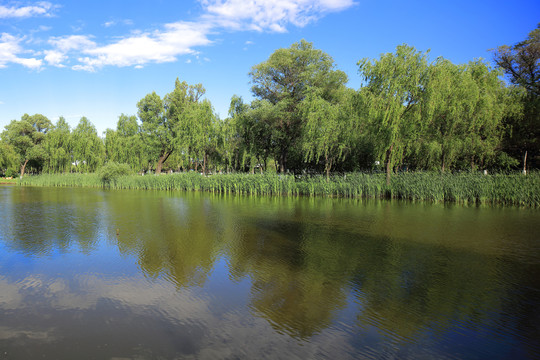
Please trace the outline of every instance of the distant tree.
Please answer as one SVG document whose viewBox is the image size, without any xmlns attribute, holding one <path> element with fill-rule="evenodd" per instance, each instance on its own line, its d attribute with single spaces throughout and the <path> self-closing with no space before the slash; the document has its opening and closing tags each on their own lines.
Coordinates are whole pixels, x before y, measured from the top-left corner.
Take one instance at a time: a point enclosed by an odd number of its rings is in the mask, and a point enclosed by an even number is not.
<svg viewBox="0 0 540 360">
<path fill-rule="evenodd" d="M 7 173 L 17 172 L 13 169 L 18 169 L 19 163 L 19 157 L 15 150 L 13 146 L 4 141 L 0 141 L 0 173 L 4 174 L 7 176 L 13 176 Z"/>
<path fill-rule="evenodd" d="M 506 117 L 505 121 L 508 131 L 504 141 L 505 150 L 514 156 L 522 158 L 524 171 L 527 166 L 527 155 L 533 159 L 533 167 L 539 166 L 534 162 L 540 155 L 540 23 L 528 36 L 525 40 L 512 46 L 504 45 L 498 47 L 493 53 L 495 63 L 502 68 L 509 78 L 511 83 L 525 90 L 521 95 L 517 90 L 513 94 L 515 100 L 519 100 L 523 105 L 521 112 L 514 113 Z"/>
<path fill-rule="evenodd" d="M 493 53 L 494 59 L 497 65 L 502 68 L 509 77 L 512 83 L 523 87 L 529 92 L 534 94 L 540 97 L 540 23 L 537 28 L 530 32 L 527 39 L 512 46 L 504 45 L 498 47 Z"/>
<path fill-rule="evenodd" d="M 196 159 L 196 163 L 201 165 L 203 174 L 206 175 L 209 163 L 208 160 L 210 155 L 214 154 L 217 150 L 218 141 L 216 130 L 217 130 L 216 123 L 217 119 L 210 101 L 206 100 L 199 102 L 194 102 L 189 105 L 182 116 L 182 120 L 179 124 L 179 135 L 178 140 L 180 144 L 187 152 L 191 158 Z"/>
<path fill-rule="evenodd" d="M 72 153 L 71 149 L 72 145 L 71 138 L 71 131 L 69 126 L 64 117 L 60 117 L 55 126 L 48 132 L 44 143 L 44 147 L 48 154 L 48 158 L 44 170 L 53 173 L 69 171 L 72 160 Z"/>
<path fill-rule="evenodd" d="M 457 161 L 468 162 L 473 168 L 479 163 L 485 166 L 495 158 L 499 150 L 500 140 L 502 133 L 502 119 L 506 110 L 504 85 L 499 79 L 500 72 L 492 70 L 488 65 L 481 61 L 477 61 L 464 65 L 455 65 L 442 57 L 429 66 L 428 77 L 421 103 L 422 125 L 419 138 L 413 145 L 417 153 L 418 165 L 422 168 L 438 168 L 443 172 L 455 165 Z"/>
<path fill-rule="evenodd" d="M 73 149 L 73 163 L 75 163 L 75 171 L 80 172 L 94 172 L 103 164 L 105 155 L 105 150 L 103 141 L 98 135 L 95 127 L 86 117 L 82 117 L 72 133 Z"/>
<path fill-rule="evenodd" d="M 43 162 L 47 157 L 47 153 L 43 146 L 43 143 L 47 132 L 53 126 L 48 118 L 40 114 L 30 115 L 24 113 L 20 121 L 12 120 L 10 124 L 6 126 L 2 136 L 3 141 L 12 146 L 17 154 L 20 171 L 20 177 L 23 178 L 27 164 L 32 160 L 37 167 L 41 167 Z"/>
<path fill-rule="evenodd" d="M 154 92 L 147 95 L 137 103 L 138 115 L 141 122 L 141 135 L 149 154 L 157 158 L 156 170 L 156 174 L 161 173 L 163 164 L 175 150 L 183 146 L 189 147 L 192 143 L 186 124 L 189 122 L 190 116 L 191 105 L 199 101 L 205 91 L 201 84 L 192 85 L 188 85 L 185 81 L 181 82 L 176 78 L 174 90 L 162 99 Z"/>
<path fill-rule="evenodd" d="M 502 120 L 505 114 L 505 88 L 500 78 L 501 73 L 496 70 L 492 70 L 491 67 L 482 61 L 478 60 L 467 63 L 467 70 L 474 82 L 475 86 L 473 95 L 475 101 L 472 115 L 467 119 L 464 152 L 464 156 L 470 163 L 472 170 L 476 169 L 478 165 L 485 168 L 491 165 L 495 158 L 500 147 L 502 133 Z"/>
<path fill-rule="evenodd" d="M 324 161 L 324 167 L 328 182 L 331 169 L 338 161 L 343 160 L 352 147 L 353 137 L 351 136 L 355 131 L 353 118 L 354 114 L 352 107 L 352 100 L 354 91 L 349 92 L 344 86 L 342 95 L 334 102 L 327 101 L 322 97 L 316 89 L 308 93 L 302 104 L 303 114 L 305 118 L 305 124 L 303 138 L 303 148 L 305 152 L 305 160 L 310 161 L 314 160 L 318 162 L 322 158 Z"/>
<path fill-rule="evenodd" d="M 306 96 L 308 88 L 317 88 L 322 99 L 329 100 L 335 96 L 348 79 L 343 71 L 335 70 L 334 60 L 327 54 L 320 50 L 314 48 L 312 43 L 302 40 L 286 48 L 279 49 L 270 55 L 269 59 L 251 68 L 250 74 L 253 84 L 252 91 L 256 98 L 268 101 L 274 108 L 273 113 L 277 115 L 275 122 L 271 123 L 274 147 L 276 151 L 276 158 L 282 173 L 286 170 L 288 158 L 291 149 L 298 147 L 304 123 L 299 106 Z"/>
<path fill-rule="evenodd" d="M 421 125 L 421 115 L 418 109 L 426 84 L 428 72 L 427 53 L 418 52 L 415 48 L 405 45 L 399 45 L 394 53 L 382 54 L 379 60 L 362 59 L 358 62 L 359 72 L 365 82 L 365 86 L 361 88 L 364 101 L 359 111 L 365 113 L 360 116 L 367 116 L 376 144 L 376 157 L 386 162 L 387 183 L 389 184 L 393 167 L 401 163 L 406 151 L 417 138 L 419 129 Z"/>
<path fill-rule="evenodd" d="M 232 169 L 238 169 L 240 154 L 245 150 L 245 140 L 241 134 L 242 129 L 241 125 L 246 114 L 249 109 L 249 105 L 243 103 L 242 98 L 234 94 L 231 99 L 228 115 L 230 116 L 223 121 L 218 122 L 219 126 L 218 135 L 219 133 L 219 148 L 221 153 L 221 157 L 228 173 Z"/>
<path fill-rule="evenodd" d="M 122 113 L 119 117 L 116 130 L 107 129 L 105 135 L 105 148 L 108 161 L 127 164 L 134 170 L 141 171 L 148 166 L 148 158 L 146 155 L 145 147 L 142 141 L 139 131 L 139 127 L 136 116 L 129 116 Z"/>
<path fill-rule="evenodd" d="M 261 163 L 266 170 L 268 158 L 274 155 L 278 158 L 281 150 L 281 145 L 282 141 L 279 141 L 284 134 L 276 124 L 280 121 L 281 112 L 279 105 L 272 105 L 268 100 L 254 100 L 244 116 L 240 117 L 238 123 L 241 129 L 241 133 L 244 140 L 244 151 L 242 155 L 242 164 L 250 167 L 253 173 L 256 166 Z"/>
</svg>

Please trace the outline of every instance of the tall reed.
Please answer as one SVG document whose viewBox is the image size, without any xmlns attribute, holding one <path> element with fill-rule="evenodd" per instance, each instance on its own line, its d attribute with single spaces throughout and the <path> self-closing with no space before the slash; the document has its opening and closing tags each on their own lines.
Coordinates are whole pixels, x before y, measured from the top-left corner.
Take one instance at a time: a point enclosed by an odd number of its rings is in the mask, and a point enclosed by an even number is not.
<svg viewBox="0 0 540 360">
<path fill-rule="evenodd" d="M 540 206 L 540 173 L 534 171 L 525 176 L 518 173 L 486 175 L 475 173 L 461 173 L 457 174 L 422 172 L 399 173 L 392 177 L 391 184 L 387 187 L 385 174 L 377 173 L 351 173 L 331 176 L 328 182 L 323 175 L 303 176 L 268 174 L 218 174 L 206 177 L 193 173 L 153 175 L 136 175 L 122 176 L 105 183 L 95 174 L 46 174 L 35 176 L 28 176 L 18 182 L 22 186 L 67 186 L 100 187 L 115 189 L 141 189 L 199 191 L 205 191 L 215 193 L 230 193 L 254 195 L 323 196 L 358 198 L 385 198 L 404 199 L 412 201 L 451 202 L 470 204 L 497 204 L 536 207 Z"/>
</svg>

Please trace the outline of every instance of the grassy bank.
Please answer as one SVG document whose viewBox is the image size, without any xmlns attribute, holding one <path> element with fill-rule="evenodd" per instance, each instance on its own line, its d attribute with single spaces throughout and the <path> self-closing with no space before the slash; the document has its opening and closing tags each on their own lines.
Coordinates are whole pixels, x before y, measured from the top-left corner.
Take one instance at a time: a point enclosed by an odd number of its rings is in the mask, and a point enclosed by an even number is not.
<svg viewBox="0 0 540 360">
<path fill-rule="evenodd" d="M 0 184 L 16 184 L 18 179 L 16 178 L 6 178 L 0 177 Z"/>
<path fill-rule="evenodd" d="M 103 187 L 118 189 L 186 190 L 257 195 L 322 196 L 380 198 L 389 198 L 435 202 L 453 202 L 471 204 L 498 204 L 536 207 L 540 206 L 540 173 L 531 173 L 526 176 L 519 174 L 504 174 L 486 175 L 473 173 L 451 174 L 444 174 L 421 172 L 394 174 L 390 186 L 386 186 L 385 174 L 354 173 L 331 177 L 329 183 L 324 176 L 297 177 L 290 175 L 283 176 L 272 174 L 227 174 L 204 177 L 196 173 L 177 174 L 156 176 L 152 175 L 141 176 L 137 175 L 123 176 L 104 183 L 97 174 L 61 174 L 29 176 L 20 181 L 20 185 L 43 186 Z"/>
</svg>

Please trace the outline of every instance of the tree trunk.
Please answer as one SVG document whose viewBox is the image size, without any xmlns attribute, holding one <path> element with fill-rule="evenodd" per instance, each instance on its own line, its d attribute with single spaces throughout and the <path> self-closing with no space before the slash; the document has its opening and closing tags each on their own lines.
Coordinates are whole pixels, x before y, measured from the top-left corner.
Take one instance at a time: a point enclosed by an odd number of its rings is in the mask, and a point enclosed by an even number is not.
<svg viewBox="0 0 540 360">
<path fill-rule="evenodd" d="M 156 167 L 156 174 L 160 174 L 162 169 L 163 163 L 167 160 L 171 153 L 172 152 L 164 152 L 159 158 Z"/>
<path fill-rule="evenodd" d="M 442 165 L 441 172 L 444 173 L 445 171 L 445 154 L 443 149 L 442 156 Z"/>
<path fill-rule="evenodd" d="M 386 183 L 388 187 L 390 185 L 390 181 L 392 169 L 391 162 L 391 158 L 393 147 L 394 145 L 392 144 L 388 150 L 387 153 L 387 158 L 386 177 Z"/>
<path fill-rule="evenodd" d="M 208 153 L 204 152 L 203 157 L 203 163 L 202 168 L 203 172 L 203 176 L 206 176 L 206 170 L 207 158 L 207 154 Z"/>
<path fill-rule="evenodd" d="M 286 161 L 287 157 L 286 150 L 282 150 L 280 156 L 280 171 L 283 175 L 285 173 L 286 165 Z"/>
<path fill-rule="evenodd" d="M 329 177 L 332 164 L 331 159 L 330 161 L 327 154 L 325 157 L 325 163 L 326 177 L 326 181 L 329 182 Z"/>
<path fill-rule="evenodd" d="M 523 174 L 525 175 L 527 174 L 526 167 L 527 155 L 527 151 L 525 151 L 525 153 L 523 163 Z"/>
<path fill-rule="evenodd" d="M 25 161 L 23 165 L 21 167 L 20 175 L 20 179 L 22 179 L 25 171 L 25 168 L 29 160 L 27 159 L 25 159 Z"/>
</svg>

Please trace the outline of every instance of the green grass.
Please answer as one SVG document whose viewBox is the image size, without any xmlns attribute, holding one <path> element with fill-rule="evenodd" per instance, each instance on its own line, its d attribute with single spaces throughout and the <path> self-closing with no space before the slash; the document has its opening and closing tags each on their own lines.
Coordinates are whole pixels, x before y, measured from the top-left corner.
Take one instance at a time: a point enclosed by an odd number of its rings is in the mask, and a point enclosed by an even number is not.
<svg viewBox="0 0 540 360">
<path fill-rule="evenodd" d="M 97 174 L 45 174 L 37 176 L 28 176 L 20 181 L 20 185 L 43 186 L 72 186 L 121 189 L 204 191 L 215 193 L 259 195 L 316 196 L 357 198 L 402 199 L 413 201 L 442 202 L 451 202 L 467 204 L 494 204 L 536 207 L 540 206 L 540 173 L 534 171 L 526 176 L 518 173 L 486 175 L 475 173 L 446 174 L 425 172 L 397 173 L 392 178 L 391 185 L 387 187 L 385 173 L 354 173 L 333 176 L 327 183 L 325 176 L 302 176 L 267 174 L 227 174 L 204 177 L 197 173 L 150 175 L 132 175 L 118 177 L 104 183 Z"/>
<path fill-rule="evenodd" d="M 19 178 L 6 178 L 0 177 L 0 184 L 16 184 L 18 179 Z"/>
</svg>

